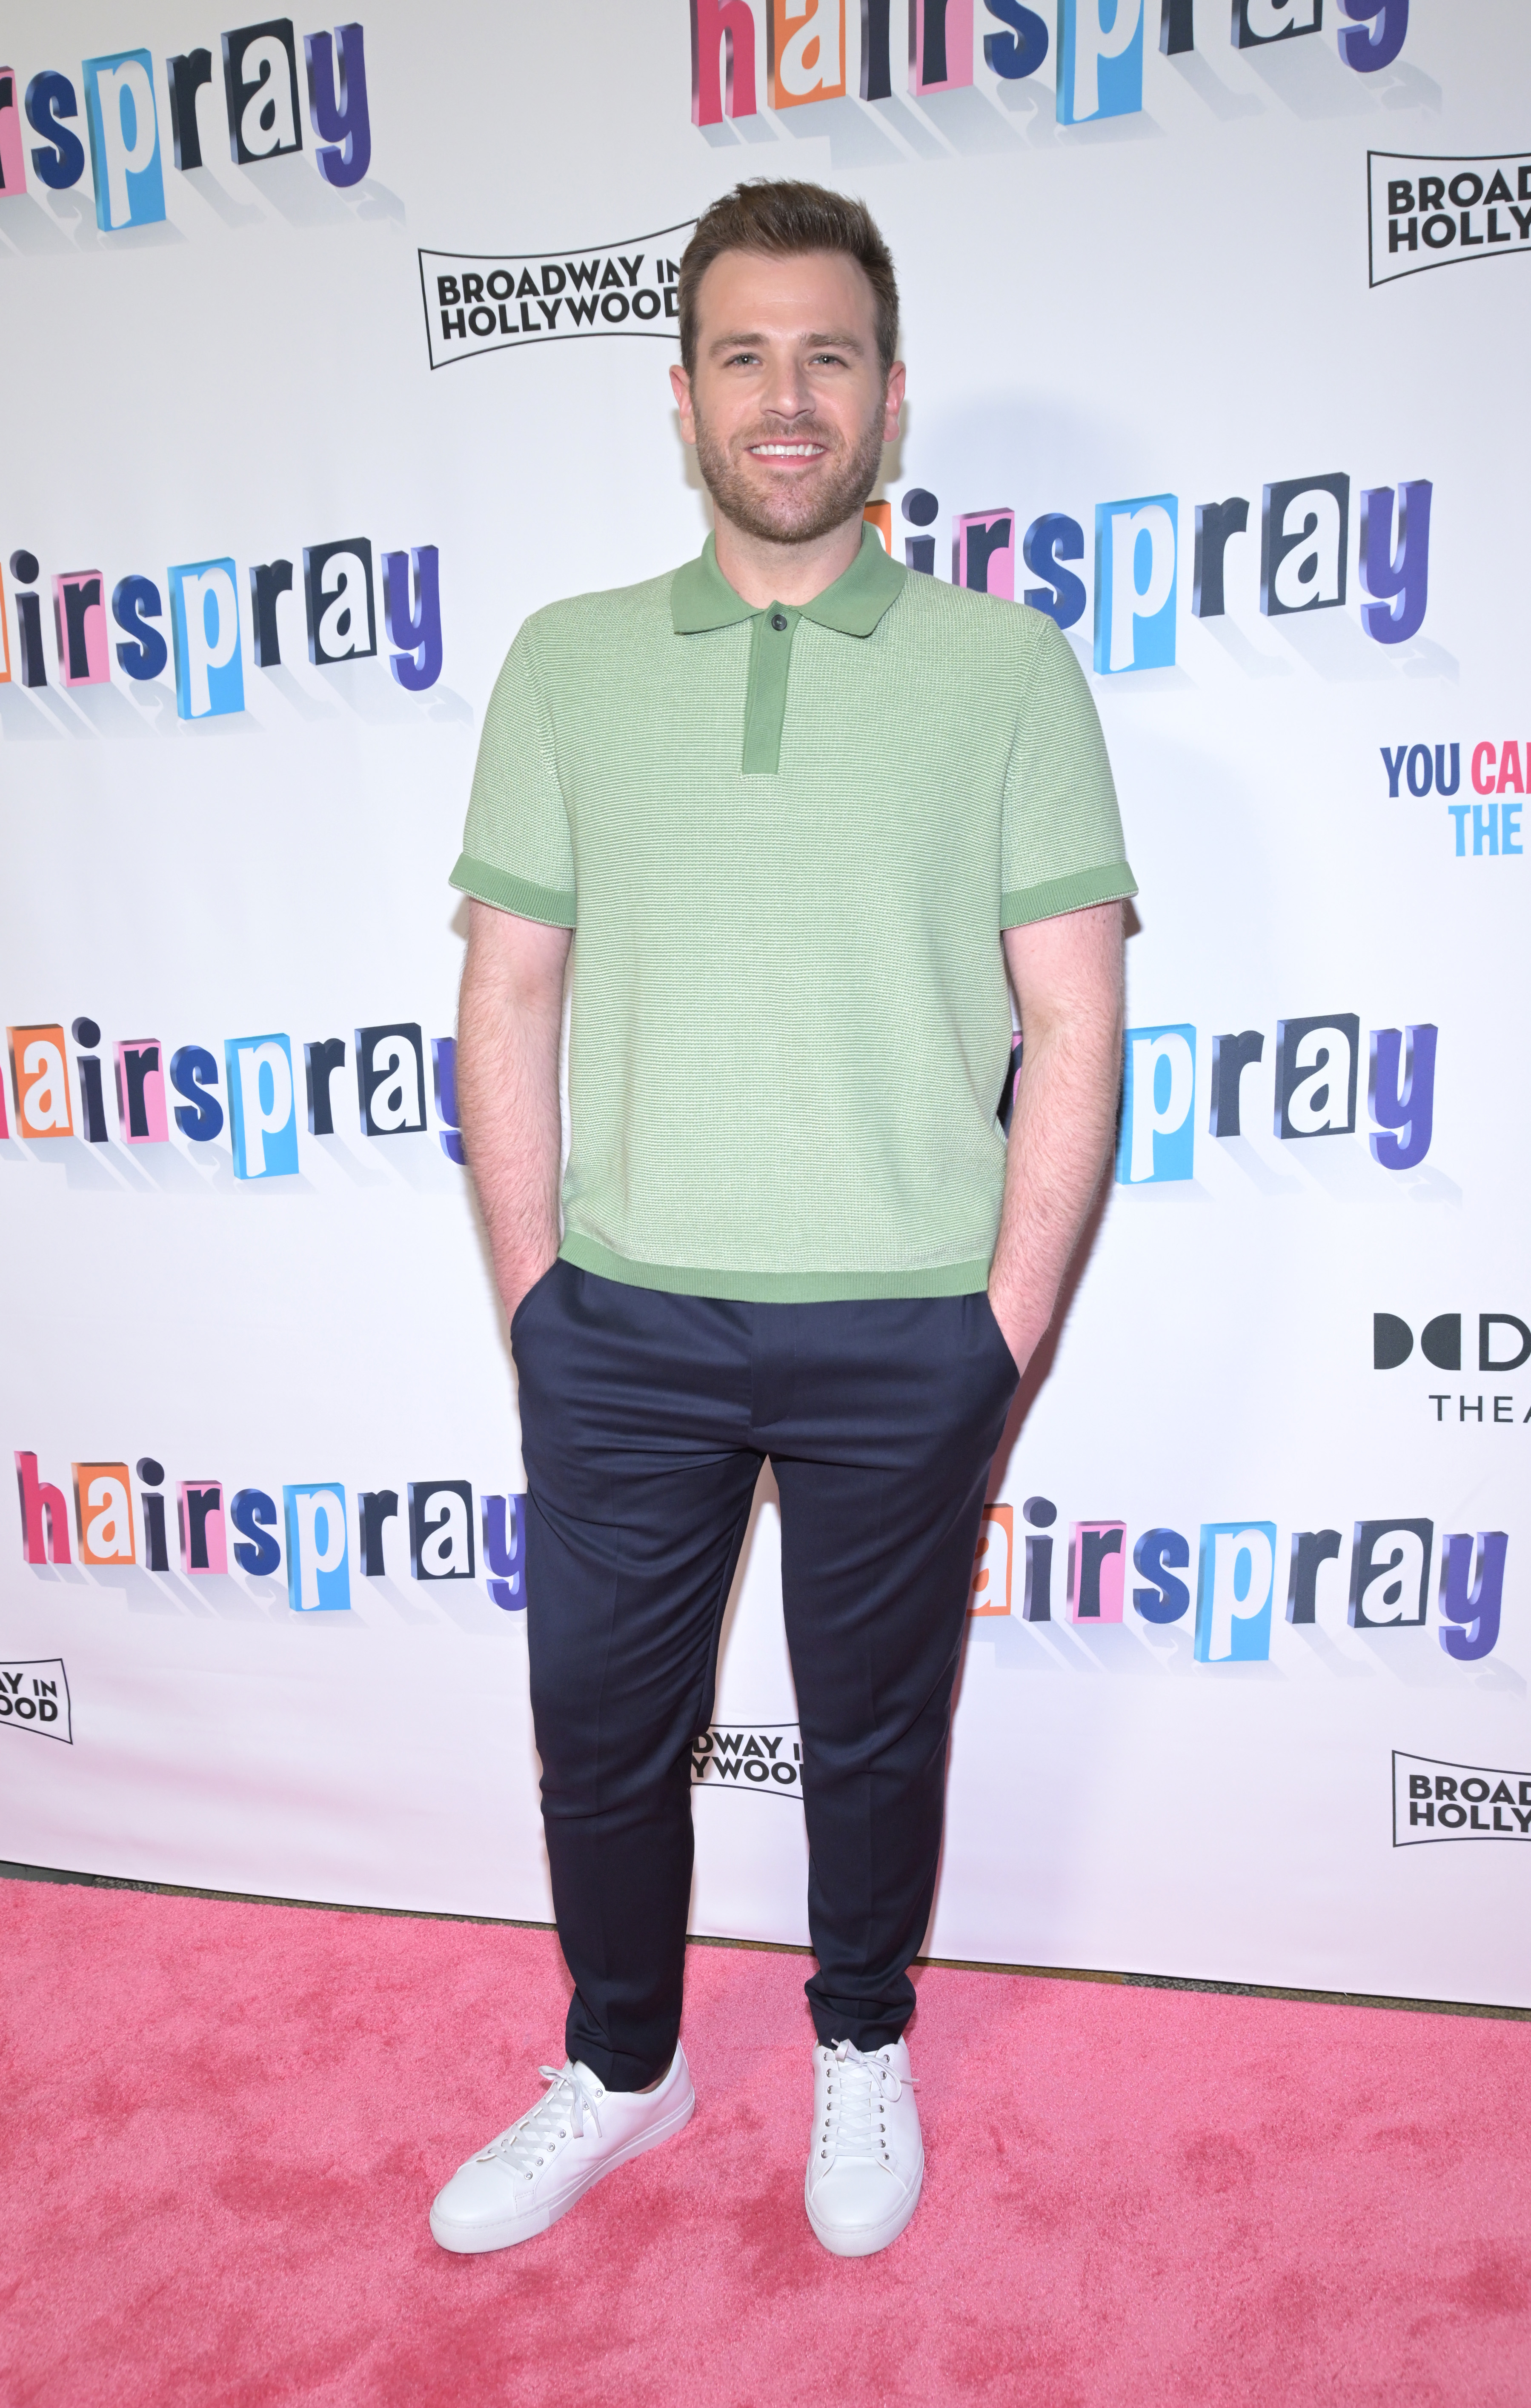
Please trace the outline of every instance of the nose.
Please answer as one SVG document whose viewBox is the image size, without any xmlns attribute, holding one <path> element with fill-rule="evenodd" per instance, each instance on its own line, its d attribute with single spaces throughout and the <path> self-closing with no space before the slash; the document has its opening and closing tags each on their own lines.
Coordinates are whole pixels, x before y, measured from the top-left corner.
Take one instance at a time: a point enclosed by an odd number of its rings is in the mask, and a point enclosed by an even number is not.
<svg viewBox="0 0 1531 2408">
<path fill-rule="evenodd" d="M 789 423 L 799 418 L 811 414 L 814 407 L 813 397 L 807 387 L 801 363 L 794 359 L 776 364 L 768 381 L 761 406 L 765 414 Z"/>
</svg>

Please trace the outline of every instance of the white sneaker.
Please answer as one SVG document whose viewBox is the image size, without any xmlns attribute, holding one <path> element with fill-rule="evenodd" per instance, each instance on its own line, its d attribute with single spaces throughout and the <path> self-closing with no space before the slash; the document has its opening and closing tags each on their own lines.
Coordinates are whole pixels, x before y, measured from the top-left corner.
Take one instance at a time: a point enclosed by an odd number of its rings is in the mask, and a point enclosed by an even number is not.
<svg viewBox="0 0 1531 2408">
<path fill-rule="evenodd" d="M 679 2045 L 665 2079 L 651 2092 L 612 2092 L 582 2063 L 567 2061 L 561 2070 L 539 2069 L 551 2088 L 540 2103 L 460 2168 L 436 2198 L 429 2215 L 432 2236 L 446 2250 L 467 2255 L 501 2249 L 542 2233 L 578 2202 L 587 2189 L 611 2171 L 667 2140 L 689 2120 L 696 2101 L 686 2061 Z"/>
<path fill-rule="evenodd" d="M 815 2122 L 804 2191 L 807 2215 L 816 2237 L 830 2253 L 845 2257 L 869 2256 L 888 2246 L 904 2229 L 914 2213 L 922 2186 L 924 2157 L 908 2050 L 903 2039 L 865 2056 L 849 2042 L 815 2047 Z"/>
</svg>

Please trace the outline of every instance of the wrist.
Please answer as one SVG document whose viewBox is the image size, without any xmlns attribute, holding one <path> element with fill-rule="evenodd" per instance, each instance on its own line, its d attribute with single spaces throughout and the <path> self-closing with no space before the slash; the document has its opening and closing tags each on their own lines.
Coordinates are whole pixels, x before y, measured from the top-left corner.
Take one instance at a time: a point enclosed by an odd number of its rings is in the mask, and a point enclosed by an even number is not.
<svg viewBox="0 0 1531 2408">
<path fill-rule="evenodd" d="M 496 1262 L 496 1281 L 508 1316 L 513 1316 L 521 1300 L 546 1272 L 557 1258 L 557 1244 L 554 1242 L 539 1250 L 519 1249 L 514 1257 Z"/>
<path fill-rule="evenodd" d="M 1018 1360 L 1024 1363 L 1047 1331 L 1047 1321 L 1038 1321 L 1034 1309 L 1029 1309 L 1026 1300 L 1006 1293 L 1004 1282 L 997 1283 L 991 1278 L 987 1290 L 990 1308 Z"/>
</svg>

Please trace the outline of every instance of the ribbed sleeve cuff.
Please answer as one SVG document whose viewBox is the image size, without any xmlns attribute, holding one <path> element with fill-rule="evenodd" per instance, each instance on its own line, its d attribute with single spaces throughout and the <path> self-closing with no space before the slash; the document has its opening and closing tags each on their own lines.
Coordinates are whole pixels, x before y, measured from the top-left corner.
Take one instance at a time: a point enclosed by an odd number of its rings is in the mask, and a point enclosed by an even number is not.
<svg viewBox="0 0 1531 2408">
<path fill-rule="evenodd" d="M 546 924 L 572 929 L 576 926 L 576 894 L 546 889 L 465 853 L 460 855 L 450 876 L 449 884 L 494 908 Z"/>
<path fill-rule="evenodd" d="M 1126 899 L 1139 891 L 1128 863 L 1121 861 L 1043 882 L 1029 888 L 1003 893 L 1001 899 L 1001 929 L 1023 925 L 1111 901 Z"/>
</svg>

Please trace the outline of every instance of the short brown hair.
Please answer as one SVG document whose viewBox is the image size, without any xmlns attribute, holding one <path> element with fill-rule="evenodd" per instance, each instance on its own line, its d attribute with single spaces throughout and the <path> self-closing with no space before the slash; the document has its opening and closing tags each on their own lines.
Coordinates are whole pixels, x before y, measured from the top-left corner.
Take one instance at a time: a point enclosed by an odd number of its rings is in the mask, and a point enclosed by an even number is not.
<svg viewBox="0 0 1531 2408">
<path fill-rule="evenodd" d="M 711 205 L 699 221 L 680 263 L 678 288 L 682 364 L 690 375 L 696 365 L 698 293 L 706 270 L 722 252 L 737 251 L 787 258 L 818 251 L 846 254 L 859 264 L 874 290 L 878 356 L 885 377 L 894 362 L 898 342 L 899 301 L 892 258 L 865 204 L 806 181 L 762 179 L 746 180 Z"/>
</svg>

